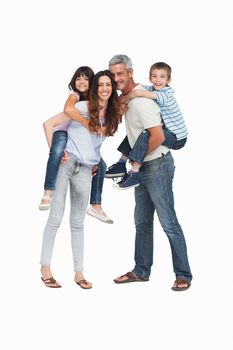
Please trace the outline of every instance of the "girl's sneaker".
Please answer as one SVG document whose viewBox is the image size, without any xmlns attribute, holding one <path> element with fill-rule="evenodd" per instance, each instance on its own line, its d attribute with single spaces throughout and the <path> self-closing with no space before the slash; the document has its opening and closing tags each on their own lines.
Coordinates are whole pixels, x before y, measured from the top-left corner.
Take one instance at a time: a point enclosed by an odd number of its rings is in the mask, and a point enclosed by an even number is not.
<svg viewBox="0 0 233 350">
<path fill-rule="evenodd" d="M 41 200 L 41 202 L 39 206 L 39 210 L 48 210 L 50 207 L 51 202 L 52 198 L 52 197 L 47 196 L 43 196 Z M 47 203 L 43 203 L 43 201 L 47 201 Z"/>
<path fill-rule="evenodd" d="M 107 216 L 104 212 L 103 210 L 98 210 L 94 209 L 92 206 L 88 209 L 87 214 L 105 223 L 112 224 L 113 224 L 113 220 L 112 220 L 108 217 Z"/>
</svg>

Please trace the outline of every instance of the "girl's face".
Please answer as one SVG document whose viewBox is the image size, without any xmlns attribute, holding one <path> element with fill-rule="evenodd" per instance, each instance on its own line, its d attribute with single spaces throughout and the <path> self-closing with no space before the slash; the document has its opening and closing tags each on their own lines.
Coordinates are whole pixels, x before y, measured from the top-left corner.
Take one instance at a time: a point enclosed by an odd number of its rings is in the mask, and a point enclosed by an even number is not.
<svg viewBox="0 0 233 350">
<path fill-rule="evenodd" d="M 170 79 L 168 78 L 168 74 L 166 70 L 164 69 L 157 69 L 157 68 L 152 70 L 152 73 L 150 77 L 150 81 L 153 85 L 156 90 L 159 90 L 165 87 L 170 83 Z"/>
<path fill-rule="evenodd" d="M 76 78 L 75 82 L 75 86 L 78 91 L 82 93 L 87 92 L 89 89 L 89 81 L 88 77 L 84 75 L 80 75 L 80 76 Z"/>
<path fill-rule="evenodd" d="M 110 97 L 112 93 L 112 84 L 110 78 L 107 76 L 101 76 L 99 77 L 98 86 L 98 94 L 99 100 L 104 102 L 108 100 Z"/>
</svg>

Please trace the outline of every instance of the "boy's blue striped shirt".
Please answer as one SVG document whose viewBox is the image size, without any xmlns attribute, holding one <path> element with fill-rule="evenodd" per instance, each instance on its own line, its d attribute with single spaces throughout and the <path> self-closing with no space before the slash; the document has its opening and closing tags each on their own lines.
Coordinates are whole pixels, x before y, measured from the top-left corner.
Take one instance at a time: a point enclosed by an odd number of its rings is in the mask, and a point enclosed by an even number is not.
<svg viewBox="0 0 233 350">
<path fill-rule="evenodd" d="M 146 86 L 145 89 L 149 91 L 155 92 L 157 96 L 156 102 L 157 102 L 160 108 L 161 112 L 161 116 L 163 120 L 165 127 L 175 134 L 178 140 L 186 138 L 188 133 L 185 124 L 182 114 L 174 96 L 174 90 L 169 86 L 165 87 L 161 90 L 157 90 L 152 86 Z"/>
</svg>

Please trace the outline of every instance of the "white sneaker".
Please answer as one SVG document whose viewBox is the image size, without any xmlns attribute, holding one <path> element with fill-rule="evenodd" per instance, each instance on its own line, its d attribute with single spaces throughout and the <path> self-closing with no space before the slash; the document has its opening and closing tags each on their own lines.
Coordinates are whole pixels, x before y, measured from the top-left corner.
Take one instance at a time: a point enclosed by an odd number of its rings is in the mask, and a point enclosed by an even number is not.
<svg viewBox="0 0 233 350">
<path fill-rule="evenodd" d="M 113 224 L 113 220 L 112 220 L 109 218 L 107 216 L 104 212 L 103 210 L 99 210 L 99 211 L 95 209 L 92 206 L 88 209 L 87 214 L 105 223 L 109 224 Z"/>
<path fill-rule="evenodd" d="M 45 204 L 40 203 L 39 208 L 39 210 L 48 210 L 50 208 L 51 200 L 52 198 L 48 196 L 43 196 L 41 200 L 41 201 L 44 200 L 48 200 L 49 202 Z"/>
</svg>

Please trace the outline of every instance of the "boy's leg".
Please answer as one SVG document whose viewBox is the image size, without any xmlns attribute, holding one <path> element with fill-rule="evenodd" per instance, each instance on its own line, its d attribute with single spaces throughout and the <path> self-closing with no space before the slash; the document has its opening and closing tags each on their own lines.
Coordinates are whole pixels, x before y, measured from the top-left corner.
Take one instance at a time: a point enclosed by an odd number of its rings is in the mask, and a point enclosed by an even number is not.
<svg viewBox="0 0 233 350">
<path fill-rule="evenodd" d="M 114 188 L 123 190 L 126 189 L 133 188 L 139 186 L 139 180 L 138 173 L 146 155 L 148 147 L 149 134 L 148 131 L 144 130 L 139 136 L 136 141 L 128 156 L 131 162 L 132 161 L 133 162 L 131 170 L 116 184 L 113 185 Z"/>
<path fill-rule="evenodd" d="M 127 157 L 128 157 L 129 154 L 131 150 L 131 147 L 128 140 L 128 139 L 127 135 L 118 147 L 117 150 L 123 154 L 121 155 L 123 155 Z"/>
<path fill-rule="evenodd" d="M 132 161 L 137 162 L 142 164 L 147 153 L 148 146 L 149 134 L 147 130 L 144 130 L 139 136 L 136 141 L 133 147 L 129 153 L 128 158 Z"/>
<path fill-rule="evenodd" d="M 127 158 L 131 148 L 128 141 L 128 138 L 127 135 L 117 149 L 118 151 L 122 153 L 122 155 L 118 162 L 116 163 L 115 163 L 109 167 L 105 174 L 105 178 L 115 178 L 124 176 L 127 172 L 126 165 Z"/>
<path fill-rule="evenodd" d="M 177 140 L 177 139 L 176 135 L 166 128 L 163 128 L 164 135 L 165 137 L 165 142 L 164 140 L 163 145 L 171 149 L 177 150 L 183 148 L 187 140 L 187 138 L 185 138 L 181 140 Z"/>
</svg>

